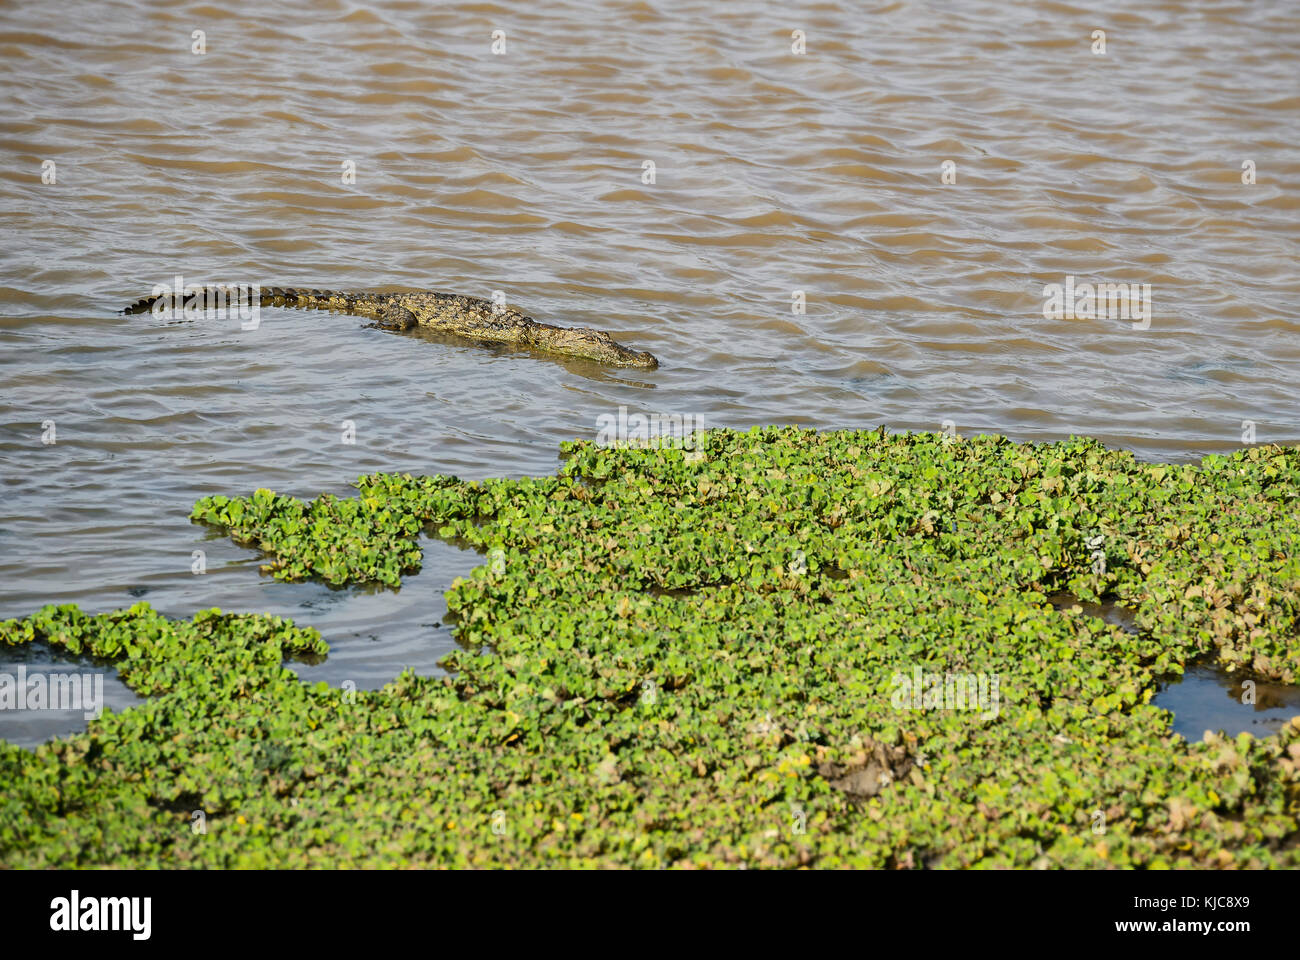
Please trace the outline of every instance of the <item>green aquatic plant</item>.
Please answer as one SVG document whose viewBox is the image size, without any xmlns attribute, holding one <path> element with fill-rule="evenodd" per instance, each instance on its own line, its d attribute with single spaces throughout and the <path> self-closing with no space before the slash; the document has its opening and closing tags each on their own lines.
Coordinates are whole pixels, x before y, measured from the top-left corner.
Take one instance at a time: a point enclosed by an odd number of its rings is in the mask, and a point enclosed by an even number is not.
<svg viewBox="0 0 1300 960">
<path fill-rule="evenodd" d="M 64 606 L 0 625 L 0 644 L 38 640 L 118 658 L 124 679 L 151 700 L 31 752 L 0 744 L 0 862 L 13 865 L 438 865 L 1075 866 L 1300 865 L 1300 717 L 1274 737 L 1183 741 L 1151 700 L 1158 679 L 1207 654 L 1240 671 L 1289 682 L 1300 673 L 1300 563 L 1295 556 L 1300 450 L 1263 446 L 1185 466 L 1152 466 L 1088 440 L 1018 445 L 1001 439 L 770 428 L 699 435 L 695 449 L 612 449 L 576 441 L 556 477 L 465 482 L 449 477 L 365 476 L 356 498 L 302 501 L 270 492 L 199 500 L 191 515 L 266 553 L 274 577 L 396 586 L 419 567 L 421 532 L 474 544 L 491 558 L 447 591 L 462 649 L 446 658 L 447 676 L 403 675 L 381 691 L 350 693 L 297 681 L 282 658 L 320 650 L 319 637 L 272 618 L 200 616 L 191 622 L 165 620 L 145 606 L 92 618 Z M 1059 589 L 1089 601 L 1114 596 L 1135 612 L 1136 634 L 1047 601 Z M 978 698 L 952 699 L 953 679 L 977 681 Z"/>
</svg>

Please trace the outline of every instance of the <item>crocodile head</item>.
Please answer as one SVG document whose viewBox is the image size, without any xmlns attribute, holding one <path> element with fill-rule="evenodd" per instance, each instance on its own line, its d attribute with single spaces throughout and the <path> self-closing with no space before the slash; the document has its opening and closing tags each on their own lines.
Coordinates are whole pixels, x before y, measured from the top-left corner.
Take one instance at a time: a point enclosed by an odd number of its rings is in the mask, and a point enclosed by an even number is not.
<svg viewBox="0 0 1300 960">
<path fill-rule="evenodd" d="M 658 367 L 658 360 L 649 352 L 632 350 L 616 342 L 606 333 L 588 328 L 558 328 L 548 339 L 547 347 L 556 352 L 615 366 L 654 369 Z"/>
</svg>

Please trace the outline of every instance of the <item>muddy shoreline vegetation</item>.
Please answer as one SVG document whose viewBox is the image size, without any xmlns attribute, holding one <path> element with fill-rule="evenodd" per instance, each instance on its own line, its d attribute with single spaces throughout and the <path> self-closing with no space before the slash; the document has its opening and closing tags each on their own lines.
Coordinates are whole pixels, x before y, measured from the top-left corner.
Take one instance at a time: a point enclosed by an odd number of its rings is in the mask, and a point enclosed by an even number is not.
<svg viewBox="0 0 1300 960">
<path fill-rule="evenodd" d="M 1300 717 L 1269 737 L 1182 739 L 1152 699 L 1161 681 L 1208 657 L 1227 670 L 1291 685 L 1300 679 L 1300 449 L 1260 445 L 1186 466 L 1149 465 L 1091 440 L 1018 444 L 996 437 L 758 428 L 697 434 L 694 450 L 617 448 L 574 441 L 555 477 L 465 482 L 452 477 L 362 476 L 356 498 L 297 499 L 268 491 L 199 500 L 190 516 L 266 553 L 274 578 L 395 586 L 420 567 L 422 532 L 475 545 L 485 560 L 446 594 L 462 649 L 446 658 L 446 676 L 403 674 L 379 692 L 303 684 L 283 662 L 327 653 L 320 634 L 276 617 L 203 611 L 190 620 L 168 620 L 145 604 L 94 616 L 66 604 L 0 624 L 0 645 L 33 643 L 110 660 L 146 703 L 92 720 L 87 731 L 28 751 L 0 741 L 0 865 L 31 867 L 154 866 L 461 866 L 1300 867 Z M 1105 599 L 1131 612 L 1122 625 L 1084 611 Z"/>
</svg>

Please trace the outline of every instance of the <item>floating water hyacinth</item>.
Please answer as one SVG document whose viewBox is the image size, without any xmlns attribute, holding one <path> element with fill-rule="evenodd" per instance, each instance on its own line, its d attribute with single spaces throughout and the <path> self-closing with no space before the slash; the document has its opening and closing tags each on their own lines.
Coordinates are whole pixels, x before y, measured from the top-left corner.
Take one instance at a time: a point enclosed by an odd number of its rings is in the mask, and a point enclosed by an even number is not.
<svg viewBox="0 0 1300 960">
<path fill-rule="evenodd" d="M 1260 446 L 1186 466 L 1147 465 L 1088 440 L 1018 445 L 1002 439 L 773 428 L 699 434 L 696 451 L 569 444 L 556 477 L 465 482 L 449 477 L 363 476 L 355 498 L 306 501 L 268 491 L 198 501 L 192 516 L 265 553 L 273 577 L 396 585 L 419 568 L 421 531 L 464 540 L 485 552 L 484 563 L 447 592 L 462 649 L 446 659 L 447 676 L 404 675 L 379 692 L 303 685 L 282 662 L 324 648 L 319 638 L 279 619 L 202 613 L 192 621 L 167 620 L 143 605 L 94 618 L 66 606 L 0 625 L 0 643 L 39 640 L 118 659 L 123 678 L 151 701 L 92 721 L 87 733 L 28 752 L 0 743 L 0 861 L 7 865 L 357 865 L 1148 866 L 1299 866 L 1300 718 L 1269 737 L 1185 741 L 1150 699 L 1161 682 L 1204 656 L 1249 675 L 1291 684 L 1300 669 L 1300 561 L 1296 559 L 1300 450 Z M 895 702 L 895 677 L 943 677 L 945 695 Z M 1124 627 L 1084 612 L 1105 597 L 1133 612 Z M 973 695 L 948 703 L 947 678 L 976 678 Z"/>
</svg>

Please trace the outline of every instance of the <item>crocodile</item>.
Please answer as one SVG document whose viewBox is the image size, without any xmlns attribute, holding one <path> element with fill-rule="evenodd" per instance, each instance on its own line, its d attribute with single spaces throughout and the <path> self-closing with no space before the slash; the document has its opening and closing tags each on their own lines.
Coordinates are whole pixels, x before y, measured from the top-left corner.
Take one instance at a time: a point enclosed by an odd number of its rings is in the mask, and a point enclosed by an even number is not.
<svg viewBox="0 0 1300 960">
<path fill-rule="evenodd" d="M 431 291 L 406 293 L 311 290 L 276 287 L 250 288 L 258 306 L 281 306 L 329 310 L 372 319 L 371 326 L 402 332 L 420 326 L 482 342 L 501 343 L 552 354 L 624 367 L 657 368 L 658 360 L 650 352 L 633 350 L 612 339 L 608 333 L 589 328 L 569 328 L 538 322 L 513 307 L 499 305 L 484 299 Z M 196 288 L 186 289 L 185 303 L 235 303 L 236 287 L 212 285 L 202 288 L 202 297 Z M 158 304 L 171 305 L 171 295 L 145 297 L 123 310 L 124 315 L 152 312 Z"/>
</svg>

